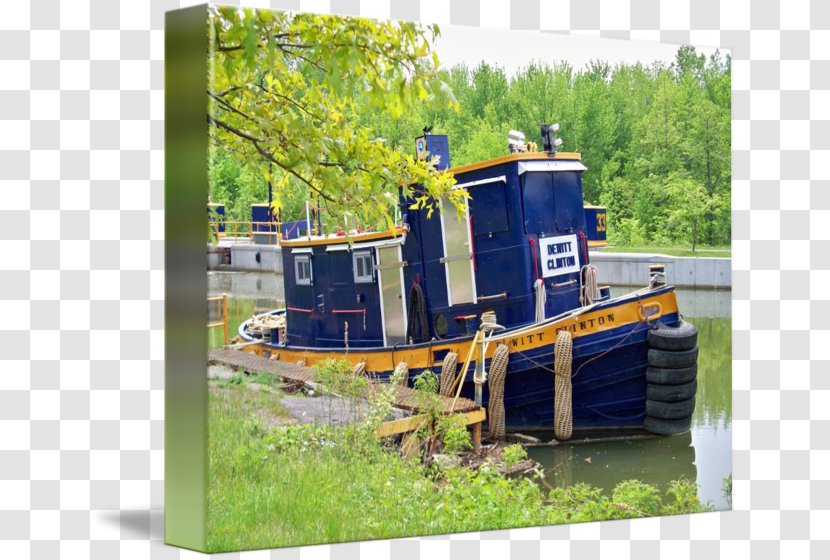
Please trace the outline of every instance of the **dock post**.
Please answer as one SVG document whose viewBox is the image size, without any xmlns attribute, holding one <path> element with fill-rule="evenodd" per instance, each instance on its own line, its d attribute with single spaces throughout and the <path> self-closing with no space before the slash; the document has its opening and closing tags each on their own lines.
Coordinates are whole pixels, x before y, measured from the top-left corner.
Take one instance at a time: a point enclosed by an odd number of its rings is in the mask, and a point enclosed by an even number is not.
<svg viewBox="0 0 830 560">
<path fill-rule="evenodd" d="M 229 336 L 228 313 L 228 308 L 227 304 L 228 300 L 226 293 L 223 293 L 222 300 L 223 327 L 224 339 L 224 344 L 226 347 L 229 343 Z"/>
<path fill-rule="evenodd" d="M 474 395 L 475 403 L 478 407 L 482 407 L 483 397 L 483 385 L 486 379 L 486 371 L 484 366 L 485 360 L 485 344 L 483 340 L 479 343 L 479 355 L 476 361 L 476 367 L 474 373 L 474 387 L 475 391 Z M 482 424 L 483 423 L 479 422 L 474 425 L 473 434 L 473 442 L 474 452 L 477 456 L 480 452 Z"/>
</svg>

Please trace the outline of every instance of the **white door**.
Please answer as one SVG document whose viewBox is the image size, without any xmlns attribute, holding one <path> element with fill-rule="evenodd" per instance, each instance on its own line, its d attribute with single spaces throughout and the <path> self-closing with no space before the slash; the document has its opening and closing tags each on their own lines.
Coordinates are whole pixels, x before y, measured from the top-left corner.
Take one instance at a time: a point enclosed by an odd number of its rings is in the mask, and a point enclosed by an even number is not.
<svg viewBox="0 0 830 560">
<path fill-rule="evenodd" d="M 377 267 L 380 290 L 384 336 L 385 345 L 390 346 L 400 343 L 406 343 L 406 310 L 403 292 L 403 264 L 400 245 L 388 247 L 378 247 L 377 251 L 378 263 Z"/>
</svg>

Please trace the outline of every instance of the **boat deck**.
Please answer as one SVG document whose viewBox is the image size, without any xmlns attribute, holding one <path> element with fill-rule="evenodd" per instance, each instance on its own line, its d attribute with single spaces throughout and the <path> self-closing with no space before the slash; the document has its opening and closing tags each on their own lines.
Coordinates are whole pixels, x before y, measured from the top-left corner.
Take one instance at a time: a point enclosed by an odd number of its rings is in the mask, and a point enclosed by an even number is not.
<svg viewBox="0 0 830 560">
<path fill-rule="evenodd" d="M 253 353 L 230 349 L 216 349 L 209 352 L 208 357 L 208 364 L 218 364 L 253 373 L 263 372 L 274 375 L 290 383 L 313 383 L 316 371 L 311 367 L 272 360 L 259 356 Z M 410 387 L 396 386 L 395 407 L 416 413 L 420 411 L 418 391 Z M 437 395 L 438 399 L 443 403 L 443 413 L 455 412 L 462 413 L 476 411 L 480 408 L 473 400 L 459 397 L 453 406 L 453 398 Z M 384 383 L 372 383 L 370 387 L 388 386 Z"/>
</svg>

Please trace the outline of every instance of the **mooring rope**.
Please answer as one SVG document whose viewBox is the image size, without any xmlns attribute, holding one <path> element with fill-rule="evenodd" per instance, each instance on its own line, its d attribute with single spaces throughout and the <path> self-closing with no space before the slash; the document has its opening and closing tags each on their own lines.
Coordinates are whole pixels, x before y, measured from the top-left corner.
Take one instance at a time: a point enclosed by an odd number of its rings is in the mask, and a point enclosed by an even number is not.
<svg viewBox="0 0 830 560">
<path fill-rule="evenodd" d="M 554 349 L 555 393 L 555 400 L 554 435 L 559 440 L 567 440 L 571 438 L 573 429 L 572 386 L 571 379 L 572 357 L 572 339 L 569 331 L 563 330 L 558 333 Z"/>
<path fill-rule="evenodd" d="M 451 396 L 452 387 L 456 374 L 458 353 L 448 352 L 444 358 L 439 383 L 439 394 L 445 396 Z"/>
<path fill-rule="evenodd" d="M 502 343 L 497 347 L 490 364 L 490 371 L 488 377 L 488 387 L 489 391 L 488 412 L 489 433 L 490 439 L 495 440 L 504 438 L 505 431 L 504 387 L 509 357 L 509 347 Z"/>
<path fill-rule="evenodd" d="M 539 278 L 534 282 L 535 296 L 535 322 L 542 322 L 545 318 L 546 290 L 543 279 Z"/>
<path fill-rule="evenodd" d="M 360 376 L 364 374 L 366 365 L 365 361 L 362 361 L 358 363 L 353 367 L 352 374 L 354 376 Z"/>
<path fill-rule="evenodd" d="M 597 268 L 592 265 L 584 265 L 580 271 L 580 295 L 579 299 L 581 306 L 589 305 L 599 298 L 598 287 L 598 275 Z"/>
</svg>

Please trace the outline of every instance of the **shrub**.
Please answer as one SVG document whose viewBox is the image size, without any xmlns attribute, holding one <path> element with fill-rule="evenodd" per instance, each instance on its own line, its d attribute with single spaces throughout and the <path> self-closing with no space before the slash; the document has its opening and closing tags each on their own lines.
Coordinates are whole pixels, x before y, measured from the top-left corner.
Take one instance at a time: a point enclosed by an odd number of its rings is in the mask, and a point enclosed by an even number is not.
<svg viewBox="0 0 830 560">
<path fill-rule="evenodd" d="M 459 416 L 445 416 L 438 422 L 438 432 L 442 440 L 445 452 L 452 453 L 463 451 L 472 448 L 472 444 L 468 430 L 462 420 Z"/>
<path fill-rule="evenodd" d="M 511 468 L 516 465 L 529 458 L 526 451 L 519 443 L 513 444 L 504 448 L 503 455 L 503 463 L 507 468 Z"/>
</svg>

